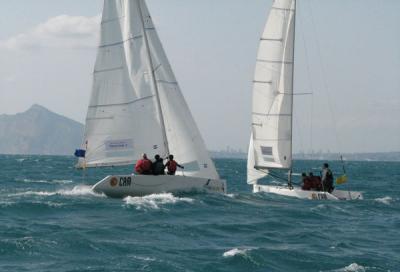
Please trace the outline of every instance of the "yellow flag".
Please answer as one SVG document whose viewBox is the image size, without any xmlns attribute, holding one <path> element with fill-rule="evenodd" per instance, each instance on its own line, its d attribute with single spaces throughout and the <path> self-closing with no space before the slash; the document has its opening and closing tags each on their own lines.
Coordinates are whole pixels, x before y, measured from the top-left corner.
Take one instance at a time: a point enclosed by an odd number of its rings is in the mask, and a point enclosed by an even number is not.
<svg viewBox="0 0 400 272">
<path fill-rule="evenodd" d="M 348 179 L 346 175 L 343 175 L 339 177 L 336 179 L 336 184 L 340 185 L 345 183 L 349 180 Z"/>
</svg>

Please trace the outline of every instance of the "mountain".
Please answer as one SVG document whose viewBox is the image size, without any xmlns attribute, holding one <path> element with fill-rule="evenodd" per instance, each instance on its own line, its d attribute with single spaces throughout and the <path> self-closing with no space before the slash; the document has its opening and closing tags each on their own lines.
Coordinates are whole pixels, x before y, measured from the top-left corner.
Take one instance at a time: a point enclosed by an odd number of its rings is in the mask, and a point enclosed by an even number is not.
<svg viewBox="0 0 400 272">
<path fill-rule="evenodd" d="M 84 128 L 84 126 L 80 123 L 52 112 L 45 108 L 39 105 L 34 105 L 25 112 L 12 115 L 0 114 L 0 154 L 29 154 L 52 155 L 72 155 L 77 147 L 80 147 Z"/>
</svg>

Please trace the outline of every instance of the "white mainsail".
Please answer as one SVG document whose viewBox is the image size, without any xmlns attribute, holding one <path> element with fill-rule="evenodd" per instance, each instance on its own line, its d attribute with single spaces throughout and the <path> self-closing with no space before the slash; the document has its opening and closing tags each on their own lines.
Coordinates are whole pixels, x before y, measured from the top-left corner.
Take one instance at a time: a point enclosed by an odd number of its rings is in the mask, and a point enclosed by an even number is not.
<svg viewBox="0 0 400 272">
<path fill-rule="evenodd" d="M 271 9 L 266 26 L 260 41 L 253 87 L 252 133 L 250 143 L 248 157 L 248 183 L 254 183 L 268 173 L 267 169 L 290 169 L 292 164 L 292 123 L 293 101 L 293 79 L 295 20 L 295 0 L 275 0 Z"/>
<path fill-rule="evenodd" d="M 164 157 L 170 153 L 175 155 L 177 161 L 185 166 L 185 175 L 215 179 L 219 178 L 214 165 L 209 156 L 202 138 L 183 96 L 162 46 L 144 0 L 105 0 L 101 28 L 101 39 L 94 74 L 92 94 L 87 116 L 83 147 L 86 151 L 86 158 L 80 160 L 79 165 L 83 167 L 126 165 L 134 163 L 142 153 L 147 153 L 149 157 L 159 154 Z"/>
</svg>

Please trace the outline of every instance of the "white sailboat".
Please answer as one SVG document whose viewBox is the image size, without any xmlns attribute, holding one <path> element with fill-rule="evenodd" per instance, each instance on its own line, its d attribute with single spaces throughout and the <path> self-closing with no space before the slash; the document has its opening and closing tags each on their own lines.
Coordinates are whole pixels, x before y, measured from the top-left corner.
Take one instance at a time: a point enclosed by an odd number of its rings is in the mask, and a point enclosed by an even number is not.
<svg viewBox="0 0 400 272">
<path fill-rule="evenodd" d="M 296 0 L 275 0 L 271 9 L 268 20 L 261 38 L 256 65 L 253 87 L 252 130 L 248 154 L 247 177 L 247 183 L 253 185 L 253 192 L 263 192 L 308 199 L 360 199 L 363 195 L 359 192 L 354 192 L 335 190 L 331 193 L 318 191 L 306 191 L 292 185 L 292 159 L 293 95 L 295 28 Z M 288 186 L 275 186 L 258 184 L 258 180 L 269 175 L 274 175 L 273 170 L 288 170 Z"/>
<path fill-rule="evenodd" d="M 180 164 L 184 166 L 184 171 L 178 172 L 176 176 L 158 176 L 124 175 L 108 176 L 93 186 L 94 191 L 114 197 L 135 196 L 166 192 L 177 192 L 193 190 L 202 190 L 226 193 L 226 182 L 220 179 L 193 118 L 182 94 L 159 38 L 144 0 L 105 0 L 101 24 L 101 36 L 93 78 L 93 87 L 87 116 L 82 150 L 77 154 L 81 156 L 78 162 L 78 168 L 132 165 L 145 153 L 152 159 L 157 153 L 163 158 L 172 153 Z"/>
</svg>

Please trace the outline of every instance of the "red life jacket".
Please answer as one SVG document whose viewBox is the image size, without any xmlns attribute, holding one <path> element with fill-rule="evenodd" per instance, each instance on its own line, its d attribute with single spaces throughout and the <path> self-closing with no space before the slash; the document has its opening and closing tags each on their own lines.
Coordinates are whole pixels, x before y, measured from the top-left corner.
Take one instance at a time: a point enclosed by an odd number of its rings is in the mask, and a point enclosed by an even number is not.
<svg viewBox="0 0 400 272">
<path fill-rule="evenodd" d="M 314 177 L 310 177 L 310 178 L 312 182 L 312 189 L 321 190 L 322 190 L 322 185 L 321 178 L 317 176 L 312 176 Z"/>
<path fill-rule="evenodd" d="M 142 159 L 138 161 L 135 167 L 135 171 L 140 174 L 141 174 L 145 173 L 150 172 L 152 164 L 150 160 L 146 159 Z"/>
<path fill-rule="evenodd" d="M 177 162 L 173 160 L 169 160 L 171 161 L 168 161 L 168 165 L 167 168 L 169 173 L 175 173 L 177 169 Z"/>
<path fill-rule="evenodd" d="M 143 159 L 142 168 L 144 172 L 149 172 L 151 170 L 152 166 L 152 162 L 150 160 L 146 159 L 144 161 Z"/>
<path fill-rule="evenodd" d="M 302 188 L 302 190 L 311 190 L 312 188 L 312 180 L 308 177 L 307 176 L 304 180 Z"/>
</svg>

